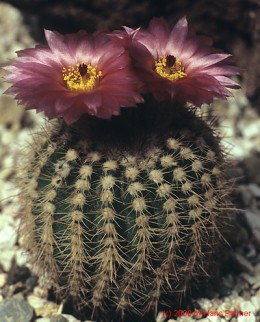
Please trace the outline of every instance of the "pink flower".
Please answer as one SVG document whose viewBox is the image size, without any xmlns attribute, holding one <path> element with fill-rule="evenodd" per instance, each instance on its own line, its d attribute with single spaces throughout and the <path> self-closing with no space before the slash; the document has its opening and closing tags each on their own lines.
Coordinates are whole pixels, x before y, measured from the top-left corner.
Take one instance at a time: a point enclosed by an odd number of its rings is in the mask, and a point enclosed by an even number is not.
<svg viewBox="0 0 260 322">
<path fill-rule="evenodd" d="M 197 36 L 188 29 L 188 24 L 185 17 L 178 21 L 171 31 L 163 18 L 155 18 L 151 21 L 147 30 L 142 29 L 134 33 L 130 49 L 138 75 L 146 85 L 143 90 L 145 92 L 152 92 L 155 98 L 160 101 L 169 98 L 184 102 L 189 102 L 199 106 L 204 103 L 210 103 L 216 98 L 225 98 L 232 95 L 226 88 L 239 88 L 240 86 L 228 77 L 238 73 L 238 68 L 230 65 L 231 59 L 231 55 L 222 53 L 212 47 L 211 41 L 205 37 Z"/>
<path fill-rule="evenodd" d="M 131 45 L 132 39 L 135 37 L 136 33 L 142 28 L 133 29 L 126 26 L 123 26 L 124 30 L 115 30 L 111 33 L 108 33 L 108 35 L 123 46 L 128 50 Z"/>
<path fill-rule="evenodd" d="M 131 60 L 129 54 L 123 46 L 104 33 L 100 32 L 92 35 L 82 31 L 75 34 L 62 35 L 57 32 L 45 31 L 48 46 L 38 46 L 34 48 L 18 51 L 18 56 L 11 65 L 4 68 L 9 72 L 4 79 L 12 85 L 5 93 L 13 94 L 20 104 L 24 105 L 26 109 L 35 109 L 39 112 L 43 111 L 49 118 L 63 117 L 68 124 L 75 122 L 85 113 L 102 118 L 109 118 L 120 113 L 120 107 L 127 107 L 134 106 L 138 103 L 143 102 L 143 98 L 139 95 L 139 81 L 131 69 Z"/>
</svg>

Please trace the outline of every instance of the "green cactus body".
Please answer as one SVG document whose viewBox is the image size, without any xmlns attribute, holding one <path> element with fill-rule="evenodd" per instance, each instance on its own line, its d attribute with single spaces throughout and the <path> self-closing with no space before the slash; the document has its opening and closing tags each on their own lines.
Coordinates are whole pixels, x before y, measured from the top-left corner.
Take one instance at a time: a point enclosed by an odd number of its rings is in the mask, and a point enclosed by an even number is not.
<svg viewBox="0 0 260 322">
<path fill-rule="evenodd" d="M 116 312 L 123 316 L 125 312 L 134 312 L 141 316 L 148 312 L 156 312 L 159 304 L 171 305 L 173 300 L 167 300 L 168 296 L 178 296 L 186 290 L 191 280 L 206 274 L 208 259 L 221 239 L 220 226 L 223 221 L 223 213 L 227 206 L 227 190 L 222 173 L 222 154 L 217 140 L 208 126 L 191 112 L 177 107 L 170 117 L 159 123 L 159 114 L 152 120 L 128 124 L 124 130 L 125 121 L 116 120 L 112 127 L 114 134 L 109 137 L 107 130 L 100 126 L 101 135 L 83 135 L 63 124 L 52 125 L 50 130 L 37 136 L 22 181 L 21 201 L 24 203 L 22 219 L 22 226 L 26 246 L 32 251 L 32 259 L 42 274 L 46 275 L 63 297 L 72 297 L 80 305 L 90 308 L 95 317 L 101 312 Z"/>
</svg>

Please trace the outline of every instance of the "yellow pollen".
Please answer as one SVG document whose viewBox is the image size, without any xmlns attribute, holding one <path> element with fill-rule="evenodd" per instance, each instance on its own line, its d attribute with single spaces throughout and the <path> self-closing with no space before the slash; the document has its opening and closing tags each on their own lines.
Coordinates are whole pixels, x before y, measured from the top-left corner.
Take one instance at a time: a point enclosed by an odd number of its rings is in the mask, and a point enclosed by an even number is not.
<svg viewBox="0 0 260 322">
<path fill-rule="evenodd" d="M 99 79 L 103 76 L 103 75 L 101 71 L 97 71 L 97 66 L 93 66 L 90 64 L 84 64 L 86 63 L 79 64 L 79 63 L 75 65 L 77 66 L 71 66 L 67 68 L 63 67 L 62 72 L 63 78 L 66 83 L 67 87 L 71 90 L 76 91 L 86 91 L 94 89 L 98 84 Z"/>
<path fill-rule="evenodd" d="M 155 70 L 161 77 L 166 78 L 171 81 L 176 81 L 181 78 L 183 78 L 187 75 L 183 66 L 180 60 L 171 55 L 166 55 L 168 56 L 163 56 L 156 61 L 155 62 Z"/>
</svg>

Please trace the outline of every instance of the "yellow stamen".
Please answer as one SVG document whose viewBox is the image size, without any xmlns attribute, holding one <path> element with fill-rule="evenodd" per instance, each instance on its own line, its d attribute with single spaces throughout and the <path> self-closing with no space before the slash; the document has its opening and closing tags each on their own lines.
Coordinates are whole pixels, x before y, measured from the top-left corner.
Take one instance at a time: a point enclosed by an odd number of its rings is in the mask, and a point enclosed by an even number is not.
<svg viewBox="0 0 260 322">
<path fill-rule="evenodd" d="M 166 78 L 171 81 L 176 81 L 181 78 L 183 78 L 187 75 L 183 66 L 180 60 L 171 55 L 166 55 L 168 56 L 163 56 L 156 61 L 155 62 L 155 70 L 161 77 Z"/>
<path fill-rule="evenodd" d="M 79 64 L 79 63 L 75 65 L 77 66 L 71 66 L 67 68 L 63 68 L 62 73 L 64 81 L 65 81 L 68 88 L 73 91 L 86 91 L 94 89 L 98 84 L 99 80 L 103 75 L 101 71 L 97 71 L 97 66 L 93 66 L 90 64 L 84 64 L 86 63 Z"/>
</svg>

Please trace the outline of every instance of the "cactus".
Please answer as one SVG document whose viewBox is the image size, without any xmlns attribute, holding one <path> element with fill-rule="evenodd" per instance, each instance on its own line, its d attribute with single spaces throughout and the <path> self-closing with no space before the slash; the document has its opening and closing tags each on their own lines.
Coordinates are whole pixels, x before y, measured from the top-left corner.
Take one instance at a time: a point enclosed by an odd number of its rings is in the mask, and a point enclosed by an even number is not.
<svg viewBox="0 0 260 322">
<path fill-rule="evenodd" d="M 143 106 L 129 110 L 123 110 L 121 115 L 109 121 L 87 116 L 70 127 L 60 120 L 49 124 L 48 129 L 35 136 L 33 146 L 28 153 L 29 162 L 25 167 L 20 180 L 21 192 L 20 199 L 23 204 L 21 226 L 25 246 L 30 249 L 32 261 L 40 274 L 44 274 L 63 298 L 72 298 L 77 305 L 91 311 L 93 317 L 114 315 L 123 316 L 129 312 L 141 316 L 149 312 L 156 314 L 159 305 L 172 305 L 172 296 L 178 298 L 186 291 L 192 281 L 207 275 L 210 258 L 222 240 L 221 227 L 229 201 L 227 183 L 223 176 L 223 157 L 218 138 L 209 126 L 191 110 L 167 102 L 155 105 L 147 100 Z"/>
</svg>

